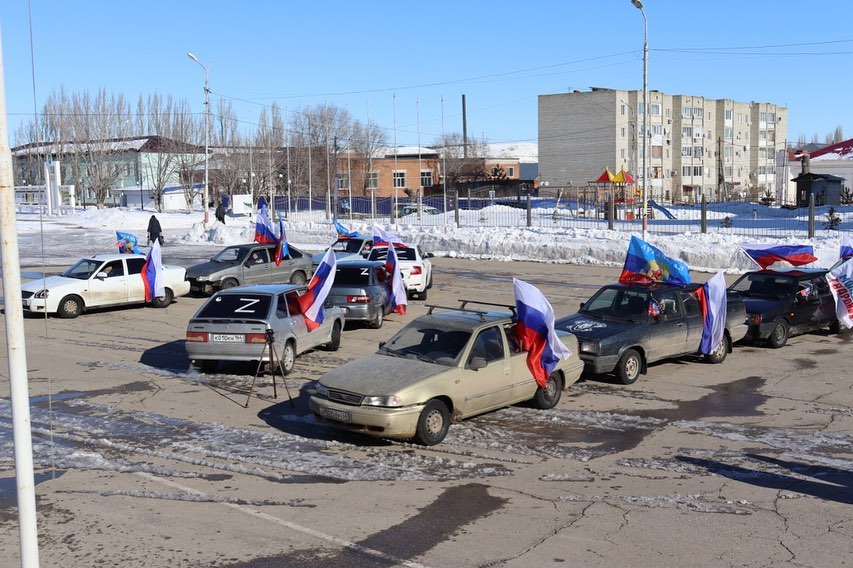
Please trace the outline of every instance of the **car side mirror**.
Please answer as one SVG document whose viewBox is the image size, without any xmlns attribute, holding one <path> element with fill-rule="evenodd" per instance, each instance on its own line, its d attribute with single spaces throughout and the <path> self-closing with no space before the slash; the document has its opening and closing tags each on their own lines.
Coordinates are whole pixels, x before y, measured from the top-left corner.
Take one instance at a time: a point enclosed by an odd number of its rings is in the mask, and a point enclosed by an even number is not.
<svg viewBox="0 0 853 568">
<path fill-rule="evenodd" d="M 580 308 L 582 309 L 584 307 L 585 303 L 586 302 L 581 302 L 579 305 Z"/>
<path fill-rule="evenodd" d="M 468 364 L 467 368 L 473 370 L 478 370 L 485 367 L 487 363 L 486 362 L 485 358 L 481 357 L 473 357 Z"/>
<path fill-rule="evenodd" d="M 108 276 L 109 275 L 105 272 L 103 271 L 96 273 L 96 278 L 102 280 L 107 278 Z"/>
<path fill-rule="evenodd" d="M 380 341 L 382 342 L 379 342 L 378 346 L 380 349 L 384 347 L 386 343 L 385 341 Z"/>
</svg>

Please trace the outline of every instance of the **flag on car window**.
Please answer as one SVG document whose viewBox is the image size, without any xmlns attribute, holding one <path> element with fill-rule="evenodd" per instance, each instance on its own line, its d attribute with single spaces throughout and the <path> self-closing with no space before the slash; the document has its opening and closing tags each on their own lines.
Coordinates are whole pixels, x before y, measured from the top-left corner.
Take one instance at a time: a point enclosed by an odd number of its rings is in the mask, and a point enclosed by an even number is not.
<svg viewBox="0 0 853 568">
<path fill-rule="evenodd" d="M 341 224 L 337 219 L 333 219 L 333 225 L 337 233 L 339 238 L 347 239 L 350 238 L 356 238 L 360 236 L 357 231 L 351 231 Z"/>
<path fill-rule="evenodd" d="M 657 319 L 660 316 L 661 312 L 660 304 L 651 296 L 649 300 L 648 311 L 649 315 L 650 315 Z"/>
<path fill-rule="evenodd" d="M 128 232 L 116 231 L 116 245 L 118 248 L 120 253 L 124 253 L 143 254 L 141 250 L 137 248 L 138 240 L 134 234 Z"/>
<path fill-rule="evenodd" d="M 373 230 L 373 242 L 374 246 L 385 246 L 394 243 L 398 243 L 402 244 L 404 242 L 397 235 L 392 232 L 383 230 L 379 227 L 374 225 Z"/>
<path fill-rule="evenodd" d="M 287 243 L 284 222 L 280 217 L 279 222 L 279 235 L 274 255 L 274 261 L 277 267 L 280 265 L 281 261 L 287 257 L 289 253 L 289 248 Z"/>
<path fill-rule="evenodd" d="M 623 269 L 619 279 L 620 284 L 646 284 L 654 282 L 661 282 L 684 286 L 690 283 L 689 269 L 686 264 L 666 256 L 661 250 L 632 235 L 629 245 Z"/>
<path fill-rule="evenodd" d="M 700 351 L 704 354 L 711 354 L 723 339 L 726 325 L 727 305 L 727 290 L 723 273 L 719 272 L 694 292 L 697 298 L 703 317 L 703 328 L 700 346 Z"/>
<path fill-rule="evenodd" d="M 839 258 L 843 259 L 853 257 L 853 240 L 850 236 L 845 234 L 841 237 Z"/>
<path fill-rule="evenodd" d="M 263 244 L 276 244 L 279 239 L 276 228 L 269 215 L 268 206 L 263 199 L 260 203 L 260 207 L 259 211 L 256 215 L 255 232 L 254 241 Z"/>
<path fill-rule="evenodd" d="M 299 304 L 309 330 L 315 330 L 324 320 L 324 312 L 323 305 L 333 284 L 336 271 L 336 257 L 332 248 L 330 247 L 315 271 L 305 294 L 299 297 Z"/>
<path fill-rule="evenodd" d="M 743 252 L 753 260 L 761 269 L 765 269 L 777 262 L 782 261 L 787 262 L 794 266 L 802 266 L 816 261 L 817 259 L 813 253 L 813 247 L 809 245 L 788 245 L 756 244 L 740 243 L 739 245 Z"/>
<path fill-rule="evenodd" d="M 164 296 L 165 292 L 162 259 L 159 241 L 155 239 L 152 243 L 145 262 L 141 270 L 141 275 L 143 282 L 145 294 L 145 301 L 150 302 L 155 298 Z"/>
<path fill-rule="evenodd" d="M 831 269 L 826 275 L 836 306 L 836 318 L 848 329 L 853 327 L 853 259 L 850 259 Z"/>
<path fill-rule="evenodd" d="M 403 315 L 406 313 L 407 303 L 407 293 L 401 271 L 399 270 L 398 261 L 395 249 L 392 245 L 388 250 L 386 258 L 386 272 L 389 278 L 390 293 L 389 298 L 393 311 L 398 314 Z"/>
<path fill-rule="evenodd" d="M 516 337 L 522 349 L 528 351 L 527 365 L 538 385 L 545 388 L 548 378 L 555 368 L 559 360 L 571 357 L 571 352 L 557 336 L 554 325 L 555 318 L 553 308 L 538 288 L 526 282 L 514 278 L 513 283 L 518 319 L 516 330 Z"/>
</svg>

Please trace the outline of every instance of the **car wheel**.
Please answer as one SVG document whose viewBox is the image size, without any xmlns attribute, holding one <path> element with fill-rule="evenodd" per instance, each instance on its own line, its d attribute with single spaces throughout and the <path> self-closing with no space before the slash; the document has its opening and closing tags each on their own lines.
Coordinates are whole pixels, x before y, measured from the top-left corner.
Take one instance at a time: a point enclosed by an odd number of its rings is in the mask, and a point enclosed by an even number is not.
<svg viewBox="0 0 853 568">
<path fill-rule="evenodd" d="M 433 285 L 433 281 L 432 274 L 430 271 L 430 275 L 427 286 L 427 289 L 431 289 Z"/>
<path fill-rule="evenodd" d="M 80 297 L 71 295 L 63 298 L 59 304 L 58 312 L 61 318 L 72 319 L 78 317 L 82 312 L 83 306 L 83 302 Z"/>
<path fill-rule="evenodd" d="M 307 282 L 307 278 L 305 273 L 301 271 L 296 271 L 291 275 L 290 279 L 290 283 L 296 285 L 303 285 Z"/>
<path fill-rule="evenodd" d="M 335 322 L 332 329 L 331 336 L 331 340 L 326 346 L 327 351 L 336 351 L 340 348 L 341 336 L 341 322 Z"/>
<path fill-rule="evenodd" d="M 729 338 L 725 335 L 715 349 L 709 354 L 704 355 L 705 360 L 713 364 L 720 364 L 725 360 L 729 350 Z"/>
<path fill-rule="evenodd" d="M 295 353 L 295 347 L 293 341 L 288 341 L 285 345 L 280 357 L 281 370 L 284 375 L 290 374 L 293 370 L 295 363 L 296 354 Z"/>
<path fill-rule="evenodd" d="M 418 293 L 419 299 L 422 300 L 422 301 L 427 299 L 428 295 L 428 291 L 429 290 L 425 289 L 423 291 Z"/>
<path fill-rule="evenodd" d="M 782 347 L 786 344 L 789 334 L 789 328 L 788 323 L 784 320 L 779 320 L 774 327 L 768 340 L 770 347 L 777 349 Z"/>
<path fill-rule="evenodd" d="M 214 360 L 200 360 L 195 363 L 201 373 L 206 374 L 210 374 L 215 372 L 218 366 L 218 361 Z"/>
<path fill-rule="evenodd" d="M 556 406 L 561 398 L 562 388 L 562 383 L 561 378 L 558 372 L 553 372 L 547 379 L 545 387 L 539 387 L 534 395 L 533 402 L 536 408 L 545 410 L 550 409 Z"/>
<path fill-rule="evenodd" d="M 616 367 L 616 375 L 622 384 L 629 385 L 634 383 L 638 378 L 642 369 L 642 358 L 636 349 L 628 349 L 619 360 Z"/>
<path fill-rule="evenodd" d="M 450 415 L 446 404 L 439 400 L 434 399 L 429 401 L 421 413 L 418 420 L 416 431 L 415 441 L 421 445 L 430 446 L 440 443 L 445 437 L 449 429 Z"/>
<path fill-rule="evenodd" d="M 834 319 L 829 325 L 829 332 L 835 334 L 839 333 L 841 331 L 841 327 L 840 323 L 838 319 Z"/>
<path fill-rule="evenodd" d="M 374 320 L 369 324 L 371 328 L 376 329 L 380 329 L 384 322 L 384 307 L 381 307 L 378 312 Z"/>
<path fill-rule="evenodd" d="M 170 288 L 165 288 L 164 295 L 160 297 L 155 297 L 152 301 L 152 306 L 156 308 L 166 308 L 172 303 L 173 299 L 173 293 Z"/>
<path fill-rule="evenodd" d="M 221 283 L 220 288 L 221 290 L 225 290 L 238 286 L 238 281 L 232 278 L 228 278 Z"/>
</svg>

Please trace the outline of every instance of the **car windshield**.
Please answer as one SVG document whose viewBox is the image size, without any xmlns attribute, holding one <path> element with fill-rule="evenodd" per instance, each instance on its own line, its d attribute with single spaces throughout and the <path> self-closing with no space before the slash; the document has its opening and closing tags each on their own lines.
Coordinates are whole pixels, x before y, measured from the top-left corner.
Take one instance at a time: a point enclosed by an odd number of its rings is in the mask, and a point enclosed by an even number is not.
<svg viewBox="0 0 853 568">
<path fill-rule="evenodd" d="M 380 352 L 392 356 L 412 358 L 443 365 L 452 366 L 456 364 L 461 353 L 471 337 L 471 331 L 452 328 L 444 329 L 436 328 L 433 324 L 425 325 L 415 321 L 406 326 L 383 345 Z"/>
<path fill-rule="evenodd" d="M 396 255 L 398 260 L 413 261 L 417 260 L 414 248 L 395 246 Z M 387 247 L 374 248 L 369 257 L 369 260 L 376 260 L 383 261 L 387 259 Z"/>
<path fill-rule="evenodd" d="M 646 290 L 617 287 L 607 287 L 600 290 L 584 304 L 579 313 L 589 316 L 604 319 L 633 322 L 639 322 L 648 320 L 650 291 Z"/>
<path fill-rule="evenodd" d="M 201 318 L 255 319 L 266 319 L 269 313 L 271 302 L 271 297 L 264 294 L 248 294 L 229 293 L 215 295 L 207 301 L 196 317 Z"/>
<path fill-rule="evenodd" d="M 788 296 L 795 292 L 797 287 L 795 278 L 782 274 L 773 274 L 751 273 L 743 276 L 731 286 L 731 290 L 746 296 L 772 297 L 772 298 Z"/>
<path fill-rule="evenodd" d="M 362 246 L 363 242 L 361 239 L 341 239 L 332 244 L 331 249 L 335 252 L 348 253 L 355 254 L 359 252 Z"/>
<path fill-rule="evenodd" d="M 234 246 L 232 247 L 227 247 L 221 251 L 211 259 L 213 262 L 226 263 L 237 263 L 246 257 L 251 247 Z"/>
<path fill-rule="evenodd" d="M 64 277 L 79 279 L 84 280 L 90 278 L 103 263 L 102 261 L 87 259 L 83 259 L 67 269 L 61 274 Z"/>
</svg>

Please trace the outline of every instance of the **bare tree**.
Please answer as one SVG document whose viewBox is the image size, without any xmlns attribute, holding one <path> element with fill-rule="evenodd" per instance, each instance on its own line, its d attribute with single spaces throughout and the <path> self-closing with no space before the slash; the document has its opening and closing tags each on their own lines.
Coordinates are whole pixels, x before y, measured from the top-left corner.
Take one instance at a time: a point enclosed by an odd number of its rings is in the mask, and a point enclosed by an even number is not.
<svg viewBox="0 0 853 568">
<path fill-rule="evenodd" d="M 353 169 L 360 177 L 358 185 L 361 189 L 362 195 L 370 196 L 369 175 L 374 169 L 374 161 L 381 156 L 382 151 L 387 145 L 387 133 L 382 128 L 369 122 L 364 126 L 357 121 L 353 124 L 349 142 L 350 149 L 354 152 Z M 351 180 L 351 186 L 356 187 L 355 182 Z"/>
<path fill-rule="evenodd" d="M 488 149 L 488 143 L 486 139 L 469 141 L 467 145 L 467 153 L 461 133 L 448 133 L 434 141 L 433 146 L 445 152 L 446 158 L 446 168 L 445 175 L 449 186 L 480 181 L 486 178 L 483 158 L 487 157 Z"/>
</svg>

